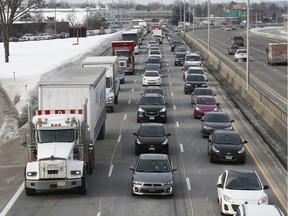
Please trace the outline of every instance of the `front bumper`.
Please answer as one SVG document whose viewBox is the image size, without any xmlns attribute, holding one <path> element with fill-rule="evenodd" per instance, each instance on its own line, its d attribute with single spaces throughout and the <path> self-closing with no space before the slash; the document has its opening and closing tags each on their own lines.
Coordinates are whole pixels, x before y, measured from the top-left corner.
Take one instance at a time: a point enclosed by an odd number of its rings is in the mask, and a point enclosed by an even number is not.
<svg viewBox="0 0 288 216">
<path fill-rule="evenodd" d="M 138 195 L 172 195 L 174 191 L 173 190 L 173 185 L 154 184 L 149 184 L 137 185 L 133 184 L 132 187 L 132 193 Z"/>
<path fill-rule="evenodd" d="M 138 110 L 137 117 L 137 122 L 164 122 L 164 124 L 167 120 L 167 113 L 165 112 L 154 112 L 150 114 L 150 112 L 149 111 L 145 112 L 139 112 Z"/>
<path fill-rule="evenodd" d="M 80 187 L 82 184 L 81 178 L 77 179 L 72 179 L 54 180 L 25 180 L 25 184 L 27 188 L 29 188 L 39 190 L 49 190 L 66 189 L 70 189 Z"/>
</svg>

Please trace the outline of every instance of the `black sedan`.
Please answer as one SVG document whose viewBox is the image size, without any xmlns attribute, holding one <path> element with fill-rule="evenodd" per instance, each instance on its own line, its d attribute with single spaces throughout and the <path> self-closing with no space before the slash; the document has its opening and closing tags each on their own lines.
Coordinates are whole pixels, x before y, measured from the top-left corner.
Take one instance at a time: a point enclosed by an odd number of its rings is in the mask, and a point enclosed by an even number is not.
<svg viewBox="0 0 288 216">
<path fill-rule="evenodd" d="M 206 83 L 207 81 L 204 75 L 200 74 L 188 74 L 185 81 L 184 88 L 184 92 L 185 94 L 192 93 L 196 87 L 206 86 Z"/>
<path fill-rule="evenodd" d="M 244 140 L 244 142 L 238 132 L 234 131 L 229 131 L 221 130 L 219 131 L 215 131 L 209 136 L 207 150 L 208 155 L 210 155 L 210 162 L 212 163 L 218 161 L 238 162 L 244 164 L 246 159 L 246 153 L 244 145 L 248 141 Z"/>
<path fill-rule="evenodd" d="M 232 122 L 234 122 L 234 120 L 231 120 L 226 112 L 216 112 L 212 111 L 214 112 L 209 112 L 205 113 L 203 117 L 201 119 L 201 131 L 203 138 L 208 137 L 213 131 L 218 130 L 233 130 Z"/>
<path fill-rule="evenodd" d="M 168 136 L 171 136 L 171 133 L 167 133 L 165 129 L 163 124 L 159 123 L 143 123 L 139 128 L 136 133 L 133 133 L 134 136 L 136 136 L 135 143 L 135 155 L 139 155 L 141 153 L 156 153 L 154 152 L 168 154 L 169 145 L 168 140 Z"/>
</svg>

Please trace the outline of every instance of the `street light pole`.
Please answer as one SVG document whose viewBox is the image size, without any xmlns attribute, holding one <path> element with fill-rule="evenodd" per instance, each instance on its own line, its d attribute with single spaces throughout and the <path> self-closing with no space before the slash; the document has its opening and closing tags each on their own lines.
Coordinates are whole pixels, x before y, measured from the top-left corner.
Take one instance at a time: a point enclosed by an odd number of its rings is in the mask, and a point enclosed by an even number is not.
<svg viewBox="0 0 288 216">
<path fill-rule="evenodd" d="M 184 25 L 184 32 L 185 34 L 186 26 L 186 7 L 185 3 L 186 5 L 186 0 L 184 0 L 184 9 L 183 7 L 184 11 L 183 13 L 184 17 L 184 21 L 183 19 Z"/>
<path fill-rule="evenodd" d="M 210 51 L 210 0 L 208 0 L 208 51 Z"/>
<path fill-rule="evenodd" d="M 54 29 L 55 27 L 54 31 L 55 29 L 55 37 L 57 33 L 57 26 L 56 22 L 57 24 L 56 17 L 56 13 L 57 3 L 55 0 L 55 24 L 54 22 L 55 26 Z"/>
<path fill-rule="evenodd" d="M 195 23 L 195 0 L 193 0 L 193 36 L 195 40 L 195 27 L 194 29 Z"/>
<path fill-rule="evenodd" d="M 248 1 L 247 10 L 247 40 L 246 38 L 247 43 L 246 48 L 247 52 L 246 69 L 246 91 L 248 91 L 249 83 L 249 72 L 250 68 L 249 59 L 249 36 L 250 20 L 250 0 L 246 0 Z"/>
</svg>

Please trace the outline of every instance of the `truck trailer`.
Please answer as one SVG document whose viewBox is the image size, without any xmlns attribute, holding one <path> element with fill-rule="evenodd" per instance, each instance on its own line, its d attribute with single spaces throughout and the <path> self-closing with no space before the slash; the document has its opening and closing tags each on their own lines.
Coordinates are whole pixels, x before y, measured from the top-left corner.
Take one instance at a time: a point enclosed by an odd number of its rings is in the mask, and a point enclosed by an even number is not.
<svg viewBox="0 0 288 216">
<path fill-rule="evenodd" d="M 277 64 L 287 64 L 287 46 L 288 44 L 286 43 L 269 43 L 267 46 L 266 50 L 267 56 L 268 64 L 272 65 L 270 66 Z"/>
<path fill-rule="evenodd" d="M 39 83 L 38 88 L 38 110 L 33 111 L 28 101 L 28 122 L 29 127 L 27 136 L 28 156 L 28 162 L 25 168 L 25 191 L 27 196 L 33 195 L 39 190 L 49 191 L 50 190 L 77 189 L 79 194 L 87 194 L 87 175 L 93 174 L 94 162 L 94 147 L 97 139 L 102 140 L 105 135 L 105 122 L 106 118 L 105 99 L 105 68 L 99 68 L 95 69 L 87 68 L 66 68 L 53 76 Z"/>
<path fill-rule="evenodd" d="M 119 58 L 119 69 L 121 69 L 127 74 L 134 74 L 135 61 L 134 54 L 134 41 L 112 41 L 112 55 L 114 56 L 118 56 Z"/>
<path fill-rule="evenodd" d="M 94 68 L 105 67 L 106 69 L 106 108 L 107 108 L 112 112 L 114 112 L 115 106 L 118 102 L 118 97 L 120 89 L 119 70 L 119 60 L 118 56 L 90 56 L 83 60 L 81 64 L 82 68 Z"/>
</svg>

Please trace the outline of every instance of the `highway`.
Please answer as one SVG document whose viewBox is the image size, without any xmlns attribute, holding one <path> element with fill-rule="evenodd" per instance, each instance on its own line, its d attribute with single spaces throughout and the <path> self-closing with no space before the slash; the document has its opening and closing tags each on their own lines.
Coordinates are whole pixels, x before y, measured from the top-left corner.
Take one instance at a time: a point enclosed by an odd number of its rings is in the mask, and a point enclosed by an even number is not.
<svg viewBox="0 0 288 216">
<path fill-rule="evenodd" d="M 208 85 L 215 92 L 223 110 L 229 113 L 230 117 L 235 120 L 234 127 L 248 143 L 245 147 L 248 153 L 245 165 L 221 163 L 210 164 L 207 152 L 207 139 L 202 138 L 200 130 L 200 120 L 193 118 L 189 95 L 184 95 L 181 67 L 174 67 L 174 54 L 170 51 L 168 42 L 165 38 L 162 48 L 165 57 L 164 66 L 162 70 L 164 82 L 163 86 L 167 95 L 168 109 L 168 115 L 167 130 L 173 134 L 169 138 L 170 148 L 169 153 L 174 166 L 178 169 L 175 173 L 175 193 L 174 197 L 131 196 L 131 179 L 132 173 L 129 167 L 133 166 L 137 158 L 134 154 L 134 137 L 132 133 L 136 131 L 139 125 L 136 121 L 137 103 L 143 90 L 141 76 L 147 55 L 147 50 L 144 44 L 140 50 L 140 54 L 136 56 L 136 75 L 126 76 L 126 83 L 121 86 L 119 101 L 114 113 L 107 113 L 105 140 L 98 142 L 96 146 L 96 161 L 93 175 L 88 177 L 88 194 L 84 196 L 79 195 L 73 191 L 39 192 L 36 196 L 27 197 L 20 187 L 19 194 L 12 202 L 7 214 L 15 216 L 45 215 L 54 216 L 58 215 L 69 216 L 73 215 L 122 216 L 150 216 L 154 215 L 161 216 L 216 216 L 220 215 L 220 206 L 217 202 L 216 189 L 217 178 L 225 169 L 249 169 L 257 171 L 263 183 L 271 186 L 266 192 L 269 198 L 269 204 L 274 204 L 278 206 L 284 211 L 287 201 L 287 185 L 286 178 L 287 172 L 280 164 L 258 134 L 256 134 L 249 124 L 226 95 L 226 94 L 208 71 Z M 17 147 L 17 157 L 11 157 L 13 151 L 0 152 L 0 163 L 6 167 L 5 171 L 14 172 L 19 184 L 9 189 L 14 193 L 22 182 L 26 149 L 19 146 L 19 140 L 15 140 L 18 144 L 12 143 L 11 147 Z M 0 198 L 3 191 L 0 190 Z M 9 162 L 9 153 L 11 158 Z M 1 200 L 2 204 L 6 202 Z"/>
<path fill-rule="evenodd" d="M 250 71 L 250 78 L 249 82 L 251 82 L 264 92 L 265 92 L 275 99 L 279 105 L 286 109 L 287 105 L 287 65 L 278 65 L 272 66 L 268 65 L 267 61 L 266 48 L 267 44 L 271 42 L 283 42 L 275 36 L 275 39 L 269 39 L 251 34 L 250 37 Z M 210 29 L 210 48 L 212 52 L 218 56 L 220 56 L 221 60 L 227 64 L 245 78 L 246 70 L 246 62 L 234 62 L 233 55 L 227 55 L 228 48 L 231 44 L 231 38 L 235 36 L 242 36 L 244 39 L 245 47 L 246 49 L 246 30 L 241 29 L 230 31 L 224 31 L 220 29 Z M 195 31 L 195 37 L 203 44 L 207 46 L 208 42 L 208 33 L 207 29 L 203 30 L 199 30 Z M 193 32 L 188 33 L 193 35 Z"/>
</svg>

